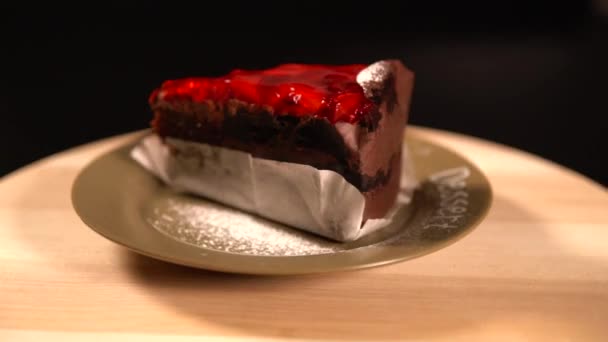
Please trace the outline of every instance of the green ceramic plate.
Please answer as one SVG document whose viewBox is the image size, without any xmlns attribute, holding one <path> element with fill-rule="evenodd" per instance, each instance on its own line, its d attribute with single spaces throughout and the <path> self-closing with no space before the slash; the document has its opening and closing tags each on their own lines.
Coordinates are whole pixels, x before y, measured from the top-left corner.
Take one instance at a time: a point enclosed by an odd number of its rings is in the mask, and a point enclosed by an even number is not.
<svg viewBox="0 0 608 342">
<path fill-rule="evenodd" d="M 169 262 L 210 270 L 239 273 L 277 275 L 316 273 L 358 269 L 383 265 L 407 260 L 427 254 L 452 244 L 473 230 L 483 218 L 490 207 L 492 195 L 488 181 L 479 169 L 457 153 L 431 142 L 408 137 L 406 142 L 415 166 L 415 172 L 421 184 L 408 205 L 401 208 L 390 226 L 354 242 L 338 243 L 291 228 L 200 198 L 174 192 L 146 171 L 130 158 L 129 152 L 141 136 L 131 143 L 104 154 L 85 167 L 74 182 L 72 193 L 73 206 L 82 220 L 95 231 L 106 238 L 141 254 Z"/>
</svg>

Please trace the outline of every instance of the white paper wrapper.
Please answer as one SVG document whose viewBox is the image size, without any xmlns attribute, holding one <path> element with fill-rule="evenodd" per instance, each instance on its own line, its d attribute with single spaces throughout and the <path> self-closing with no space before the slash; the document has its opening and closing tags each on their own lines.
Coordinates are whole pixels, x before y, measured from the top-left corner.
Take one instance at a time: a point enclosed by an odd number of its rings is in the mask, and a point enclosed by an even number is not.
<svg viewBox="0 0 608 342">
<path fill-rule="evenodd" d="M 402 190 L 397 203 L 385 218 L 362 221 L 365 202 L 363 194 L 335 171 L 321 170 L 306 165 L 254 158 L 250 154 L 229 149 L 170 138 L 166 139 L 166 143 L 177 147 L 180 153 L 174 155 L 157 135 L 152 134 L 144 138 L 131 152 L 131 157 L 147 170 L 178 191 L 199 195 L 251 213 L 338 241 L 350 241 L 355 240 L 390 224 L 392 216 L 400 206 L 407 205 L 411 199 L 412 192 L 416 185 L 407 146 L 404 150 L 403 161 Z"/>
</svg>

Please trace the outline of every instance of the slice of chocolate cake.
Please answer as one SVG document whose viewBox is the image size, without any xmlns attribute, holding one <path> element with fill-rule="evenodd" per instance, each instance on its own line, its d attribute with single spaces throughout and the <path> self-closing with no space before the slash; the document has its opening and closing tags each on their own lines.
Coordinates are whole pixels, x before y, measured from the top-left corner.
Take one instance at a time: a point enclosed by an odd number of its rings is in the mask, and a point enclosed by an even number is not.
<svg viewBox="0 0 608 342">
<path fill-rule="evenodd" d="M 413 73 L 397 60 L 383 60 L 370 65 L 347 65 L 343 66 L 285 64 L 266 70 L 235 70 L 224 76 L 213 78 L 207 77 L 189 78 L 167 81 L 150 96 L 149 102 L 155 116 L 151 126 L 162 139 L 168 137 L 246 152 L 257 158 L 309 165 L 320 170 L 331 170 L 341 175 L 365 196 L 364 220 L 383 217 L 395 202 L 399 188 L 401 170 L 403 138 L 407 120 L 414 79 Z M 175 147 L 173 153 L 180 153 Z"/>
</svg>

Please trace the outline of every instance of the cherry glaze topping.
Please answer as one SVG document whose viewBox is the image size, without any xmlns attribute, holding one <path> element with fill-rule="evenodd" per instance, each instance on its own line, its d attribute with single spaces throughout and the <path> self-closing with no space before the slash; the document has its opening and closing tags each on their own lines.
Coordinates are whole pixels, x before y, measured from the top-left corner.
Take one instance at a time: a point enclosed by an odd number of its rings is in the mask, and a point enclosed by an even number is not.
<svg viewBox="0 0 608 342">
<path fill-rule="evenodd" d="M 265 70 L 245 70 L 237 69 L 224 76 L 218 77 L 193 77 L 166 81 L 150 95 L 150 104 L 155 103 L 160 95 L 163 101 L 191 101 L 198 102 L 209 100 L 220 102 L 230 99 L 271 107 L 275 115 L 313 116 L 327 119 L 333 123 L 340 121 L 353 123 L 373 111 L 374 104 L 364 96 L 363 88 L 356 82 L 356 75 L 367 66 L 358 64 L 338 66 L 326 65 L 285 64 Z"/>
</svg>

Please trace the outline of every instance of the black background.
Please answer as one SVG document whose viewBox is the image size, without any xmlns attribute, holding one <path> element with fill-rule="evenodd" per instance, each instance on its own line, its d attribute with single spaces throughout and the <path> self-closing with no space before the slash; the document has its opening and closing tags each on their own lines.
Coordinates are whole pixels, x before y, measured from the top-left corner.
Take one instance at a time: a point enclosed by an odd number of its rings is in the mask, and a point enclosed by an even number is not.
<svg viewBox="0 0 608 342">
<path fill-rule="evenodd" d="M 151 117 L 147 104 L 149 92 L 166 79 L 197 75 L 219 75 L 235 68 L 263 68 L 286 62 L 335 63 L 369 63 L 382 58 L 400 58 L 417 74 L 410 123 L 465 133 L 521 148 L 574 169 L 604 184 L 608 182 L 606 143 L 603 137 L 608 113 L 608 41 L 606 17 L 597 2 L 571 1 L 545 4 L 488 2 L 485 6 L 456 4 L 446 9 L 435 2 L 389 4 L 374 2 L 344 5 L 333 5 L 290 2 L 262 5 L 258 3 L 210 3 L 198 8 L 168 2 L 145 6 L 91 5 L 87 8 L 2 7 L 2 76 L 0 80 L 0 112 L 2 116 L 0 176 L 37 159 L 70 147 L 104 137 L 146 127 Z"/>
</svg>

